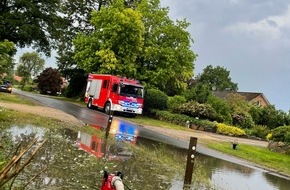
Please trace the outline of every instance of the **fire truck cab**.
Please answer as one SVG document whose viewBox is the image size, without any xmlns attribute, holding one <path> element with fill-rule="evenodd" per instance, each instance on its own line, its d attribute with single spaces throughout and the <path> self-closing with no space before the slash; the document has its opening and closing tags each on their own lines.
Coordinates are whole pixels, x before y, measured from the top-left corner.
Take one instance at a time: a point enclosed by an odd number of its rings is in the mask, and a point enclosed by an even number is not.
<svg viewBox="0 0 290 190">
<path fill-rule="evenodd" d="M 110 114 L 111 111 L 124 112 L 129 113 L 135 116 L 137 114 L 142 114 L 144 93 L 144 88 L 139 81 L 117 76 L 101 74 L 89 74 L 86 89 L 85 96 L 85 100 L 88 108 L 96 107 L 104 110 L 105 114 Z"/>
</svg>

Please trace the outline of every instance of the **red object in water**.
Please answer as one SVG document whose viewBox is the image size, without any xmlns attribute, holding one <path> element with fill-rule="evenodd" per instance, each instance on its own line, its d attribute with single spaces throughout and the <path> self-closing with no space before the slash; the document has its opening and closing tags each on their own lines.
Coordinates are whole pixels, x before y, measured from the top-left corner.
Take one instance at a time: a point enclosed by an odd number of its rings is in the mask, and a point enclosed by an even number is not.
<svg viewBox="0 0 290 190">
<path fill-rule="evenodd" d="M 115 190 L 115 188 L 111 185 L 112 179 L 114 176 L 115 175 L 110 174 L 109 176 L 105 177 L 104 178 L 102 182 L 101 190 Z"/>
<path fill-rule="evenodd" d="M 101 190 L 124 190 L 124 185 L 122 181 L 123 177 L 123 176 L 122 172 L 118 171 L 117 173 L 112 173 L 111 175 L 108 171 L 104 171 L 104 177 L 102 183 Z"/>
</svg>

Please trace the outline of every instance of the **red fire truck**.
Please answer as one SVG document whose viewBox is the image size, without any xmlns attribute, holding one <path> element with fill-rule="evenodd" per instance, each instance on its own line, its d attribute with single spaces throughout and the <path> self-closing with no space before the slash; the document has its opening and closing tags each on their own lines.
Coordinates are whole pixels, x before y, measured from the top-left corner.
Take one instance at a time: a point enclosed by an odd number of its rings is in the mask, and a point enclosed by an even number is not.
<svg viewBox="0 0 290 190">
<path fill-rule="evenodd" d="M 142 114 L 143 103 L 144 89 L 142 85 L 141 85 L 139 81 L 117 76 L 100 74 L 88 74 L 88 80 L 85 95 L 85 102 L 87 103 L 87 107 L 90 108 L 95 107 L 103 109 L 105 113 L 110 114 L 111 111 L 114 111 L 130 113 L 133 117 L 137 114 Z"/>
</svg>

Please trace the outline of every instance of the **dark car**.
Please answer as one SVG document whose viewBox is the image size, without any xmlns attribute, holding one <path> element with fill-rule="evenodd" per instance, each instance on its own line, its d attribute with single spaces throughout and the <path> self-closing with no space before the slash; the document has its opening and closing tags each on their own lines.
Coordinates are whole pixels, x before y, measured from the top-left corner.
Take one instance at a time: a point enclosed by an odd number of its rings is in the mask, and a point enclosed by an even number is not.
<svg viewBox="0 0 290 190">
<path fill-rule="evenodd" d="M 12 84 L 8 81 L 3 81 L 3 82 L 0 86 L 0 92 L 4 92 L 11 93 L 12 91 Z"/>
</svg>

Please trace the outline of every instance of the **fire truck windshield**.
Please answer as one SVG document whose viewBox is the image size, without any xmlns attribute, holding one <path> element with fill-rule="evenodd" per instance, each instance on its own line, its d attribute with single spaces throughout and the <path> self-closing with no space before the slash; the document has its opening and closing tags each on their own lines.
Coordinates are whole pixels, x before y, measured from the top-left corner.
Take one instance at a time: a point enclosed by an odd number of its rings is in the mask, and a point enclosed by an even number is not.
<svg viewBox="0 0 290 190">
<path fill-rule="evenodd" d="M 120 87 L 120 95 L 125 96 L 130 96 L 136 98 L 143 98 L 144 91 L 142 87 L 130 85 L 125 84 L 121 84 Z"/>
</svg>

